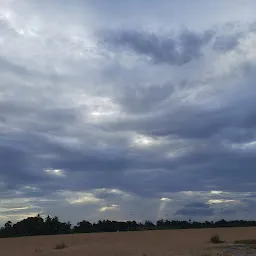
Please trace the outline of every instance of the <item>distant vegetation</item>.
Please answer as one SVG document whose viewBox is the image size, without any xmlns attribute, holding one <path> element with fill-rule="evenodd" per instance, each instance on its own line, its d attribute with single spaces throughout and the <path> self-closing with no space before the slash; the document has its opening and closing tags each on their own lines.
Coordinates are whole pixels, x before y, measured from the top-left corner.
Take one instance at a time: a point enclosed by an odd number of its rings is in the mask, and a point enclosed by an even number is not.
<svg viewBox="0 0 256 256">
<path fill-rule="evenodd" d="M 203 228 L 232 227 L 243 227 L 256 226 L 256 221 L 248 221 L 238 220 L 230 221 L 222 220 L 214 222 L 198 222 L 170 220 L 158 220 L 155 224 L 150 221 L 146 221 L 143 223 L 139 223 L 135 221 L 120 221 L 100 220 L 96 223 L 91 223 L 85 220 L 79 222 L 73 228 L 70 222 L 61 222 L 58 217 L 53 217 L 47 216 L 44 220 L 39 214 L 35 217 L 30 217 L 18 222 L 14 224 L 9 221 L 5 223 L 4 227 L 0 229 L 0 237 L 10 237 L 27 236 L 48 235 L 63 234 L 80 233 L 105 232 L 128 231 L 132 231 L 170 229 L 180 229 Z"/>
</svg>

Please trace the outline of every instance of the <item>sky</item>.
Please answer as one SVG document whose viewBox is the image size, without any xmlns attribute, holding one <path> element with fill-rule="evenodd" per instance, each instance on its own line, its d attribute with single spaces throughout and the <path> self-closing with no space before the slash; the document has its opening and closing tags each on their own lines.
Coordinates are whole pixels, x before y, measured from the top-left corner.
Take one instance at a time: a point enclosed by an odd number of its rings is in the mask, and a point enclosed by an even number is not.
<svg viewBox="0 0 256 256">
<path fill-rule="evenodd" d="M 98 219 L 152 221 L 162 218 L 186 220 L 255 219 L 256 203 L 256 109 L 254 104 L 256 97 L 256 21 L 255 16 L 256 0 L 194 0 L 160 0 L 72 0 L 0 0 L 0 225 L 10 220 L 14 222 L 36 214 L 58 216 L 63 221 L 70 220 L 73 224 L 81 220 L 97 221 Z"/>
</svg>

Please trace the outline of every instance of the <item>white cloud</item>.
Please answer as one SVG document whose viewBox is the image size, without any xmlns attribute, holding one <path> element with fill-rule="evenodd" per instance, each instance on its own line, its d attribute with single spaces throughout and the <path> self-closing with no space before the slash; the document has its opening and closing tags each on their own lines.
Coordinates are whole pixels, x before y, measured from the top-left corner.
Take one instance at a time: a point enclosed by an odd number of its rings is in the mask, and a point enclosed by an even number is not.
<svg viewBox="0 0 256 256">
<path fill-rule="evenodd" d="M 232 203 L 236 204 L 234 203 L 239 203 L 239 201 L 237 200 L 220 199 L 210 199 L 209 201 L 208 199 L 208 204 L 227 204 Z"/>
<path fill-rule="evenodd" d="M 118 205 L 114 205 L 114 204 L 110 206 L 104 206 L 100 208 L 99 209 L 100 212 L 111 211 L 120 209 L 119 208 L 119 206 Z"/>
</svg>

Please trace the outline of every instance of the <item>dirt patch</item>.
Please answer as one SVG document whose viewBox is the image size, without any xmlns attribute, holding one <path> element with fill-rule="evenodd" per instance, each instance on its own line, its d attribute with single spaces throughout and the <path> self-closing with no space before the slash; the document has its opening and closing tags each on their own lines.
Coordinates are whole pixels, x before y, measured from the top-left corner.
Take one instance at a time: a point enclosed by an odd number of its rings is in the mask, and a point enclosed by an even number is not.
<svg viewBox="0 0 256 256">
<path fill-rule="evenodd" d="M 246 256 L 251 255 L 256 256 L 254 249 L 246 246 L 234 245 L 235 240 L 253 239 L 256 238 L 256 228 L 228 228 L 218 229 L 181 230 L 150 231 L 134 232 L 125 232 L 86 234 L 29 237 L 17 238 L 0 239 L 0 255 L 17 256 L 56 256 L 60 255 L 73 256 L 83 256 L 87 255 L 94 256 L 150 256 L 231 256 Z M 210 242 L 210 239 L 213 234 L 217 234 L 227 243 L 219 245 L 215 245 Z M 54 248 L 62 242 L 66 245 L 64 249 L 57 250 Z"/>
<path fill-rule="evenodd" d="M 224 248 L 222 248 L 217 254 L 217 255 L 222 256 L 256 256 L 256 252 L 255 249 L 247 246 L 239 245 L 231 245 Z"/>
</svg>

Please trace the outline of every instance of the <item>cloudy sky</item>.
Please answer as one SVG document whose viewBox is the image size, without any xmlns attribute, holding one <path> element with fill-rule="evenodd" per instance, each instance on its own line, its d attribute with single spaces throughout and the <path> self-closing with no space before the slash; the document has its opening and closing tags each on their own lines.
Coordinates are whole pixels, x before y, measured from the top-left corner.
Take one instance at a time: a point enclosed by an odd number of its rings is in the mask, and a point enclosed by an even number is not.
<svg viewBox="0 0 256 256">
<path fill-rule="evenodd" d="M 60 216 L 61 220 L 76 222 L 83 219 L 94 221 L 105 218 L 120 220 L 155 220 L 159 218 L 205 220 L 244 218 L 255 218 L 256 202 L 256 110 L 255 106 L 256 56 L 256 22 L 255 18 L 256 0 L 194 0 L 161 1 L 153 0 L 44 0 L 0 0 L 0 224 L 40 213 Z"/>
</svg>

